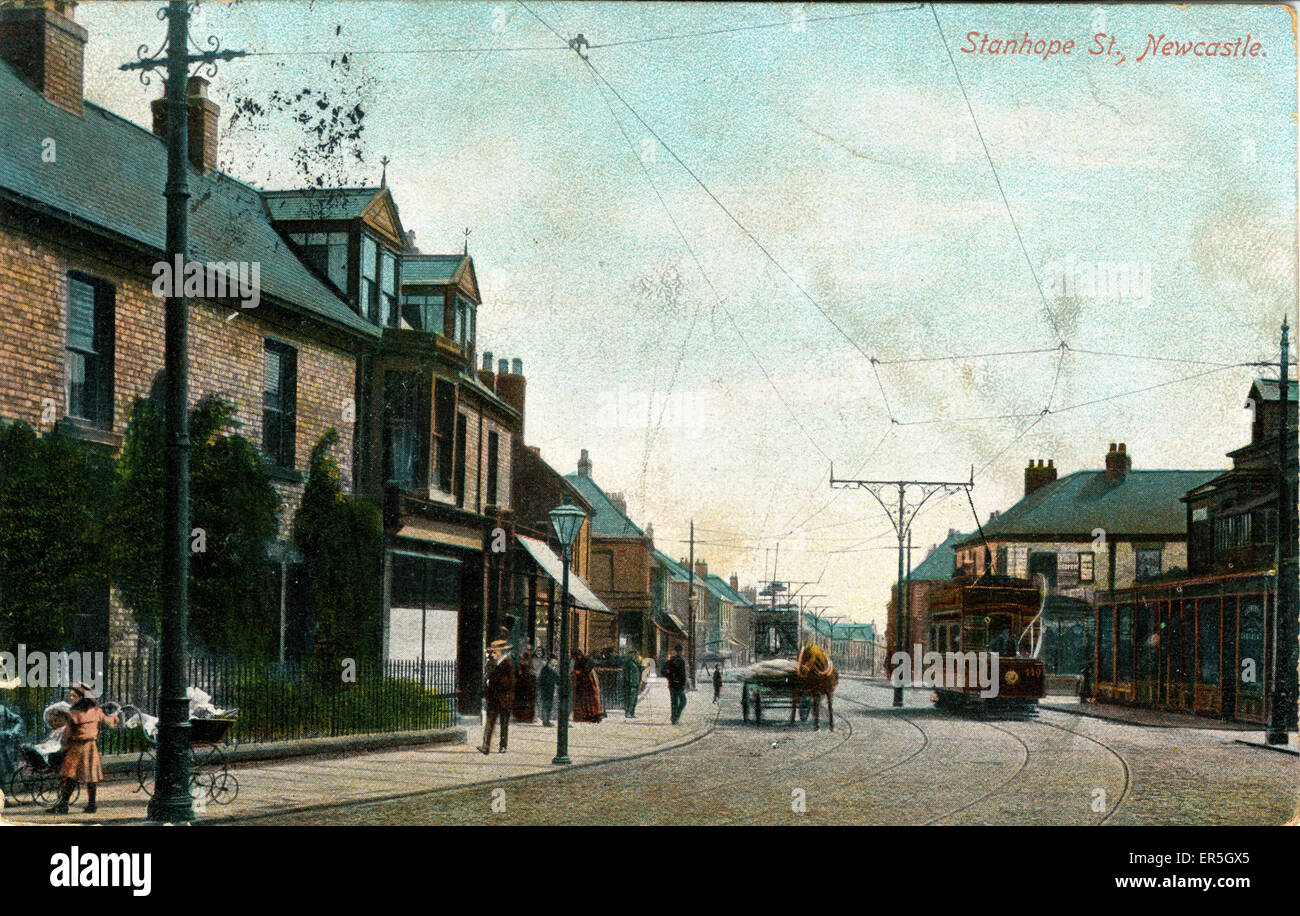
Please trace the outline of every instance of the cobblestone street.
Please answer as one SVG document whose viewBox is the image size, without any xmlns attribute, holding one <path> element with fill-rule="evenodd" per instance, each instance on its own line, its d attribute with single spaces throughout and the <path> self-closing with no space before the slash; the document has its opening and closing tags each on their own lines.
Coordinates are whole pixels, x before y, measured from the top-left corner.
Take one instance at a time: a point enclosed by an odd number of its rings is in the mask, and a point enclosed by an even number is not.
<svg viewBox="0 0 1300 916">
<path fill-rule="evenodd" d="M 241 820 L 261 824 L 808 824 L 1263 825 L 1283 823 L 1292 817 L 1297 785 L 1296 757 L 1236 743 L 1242 732 L 1209 729 L 1141 727 L 1045 709 L 1031 720 L 965 719 L 932 709 L 926 693 L 911 691 L 902 710 L 891 709 L 889 690 L 873 684 L 845 681 L 836 697 L 836 730 L 813 731 L 810 724 L 769 723 L 759 727 L 740 721 L 737 687 L 728 684 L 716 720 L 699 740 L 634 759 L 560 772 L 537 768 L 534 775 L 494 784 L 484 766 L 475 785 Z M 691 695 L 697 713 L 705 695 Z"/>
</svg>

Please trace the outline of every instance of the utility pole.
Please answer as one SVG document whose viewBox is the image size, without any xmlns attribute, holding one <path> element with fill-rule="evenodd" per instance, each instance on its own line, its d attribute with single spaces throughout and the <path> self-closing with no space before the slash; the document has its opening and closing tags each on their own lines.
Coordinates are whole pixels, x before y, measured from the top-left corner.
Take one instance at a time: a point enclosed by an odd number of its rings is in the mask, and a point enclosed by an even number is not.
<svg viewBox="0 0 1300 916">
<path fill-rule="evenodd" d="M 1266 743 L 1272 745 L 1288 744 L 1288 728 L 1295 713 L 1297 699 L 1294 689 L 1297 663 L 1296 558 L 1297 523 L 1295 517 L 1296 490 L 1289 466 L 1293 432 L 1289 423 L 1289 327 L 1285 317 L 1281 330 L 1281 348 L 1279 368 L 1280 403 L 1278 475 L 1277 580 L 1275 602 L 1276 654 L 1277 662 L 1271 686 L 1271 712 Z"/>
<path fill-rule="evenodd" d="M 831 489 L 864 489 L 871 493 L 889 517 L 896 532 L 898 543 L 898 567 L 895 633 L 896 637 L 895 652 L 911 651 L 902 647 L 907 630 L 905 558 L 908 547 L 911 524 L 920 508 L 935 494 L 941 492 L 950 493 L 973 488 L 973 465 L 970 478 L 967 482 L 900 480 L 879 480 L 835 479 L 832 465 L 830 479 Z M 887 489 L 897 489 L 897 509 L 886 504 L 883 494 Z M 903 688 L 894 687 L 893 707 L 903 706 Z M 909 504 L 907 500 L 908 487 L 920 490 L 919 498 Z"/>
<path fill-rule="evenodd" d="M 690 525 L 690 539 L 688 572 L 689 576 L 688 597 L 688 651 L 690 687 L 693 692 L 696 687 L 696 652 L 695 607 L 696 601 L 694 555 L 694 526 L 692 518 Z"/>
<path fill-rule="evenodd" d="M 164 193 L 166 200 L 166 257 L 174 278 L 165 301 L 164 366 L 164 468 L 159 721 L 154 794 L 148 806 L 148 818 L 156 822 L 189 822 L 195 819 L 190 788 L 189 704 L 186 673 L 188 606 L 189 489 L 188 384 L 188 303 L 184 291 L 182 267 L 188 256 L 189 157 L 187 84 L 189 64 L 197 62 L 215 72 L 215 61 L 244 56 L 244 52 L 214 50 L 190 55 L 187 0 L 171 0 L 163 13 L 169 22 L 165 52 L 120 66 L 123 70 L 142 70 L 142 82 L 149 82 L 143 72 L 163 68 L 165 59 L 168 169 Z"/>
</svg>

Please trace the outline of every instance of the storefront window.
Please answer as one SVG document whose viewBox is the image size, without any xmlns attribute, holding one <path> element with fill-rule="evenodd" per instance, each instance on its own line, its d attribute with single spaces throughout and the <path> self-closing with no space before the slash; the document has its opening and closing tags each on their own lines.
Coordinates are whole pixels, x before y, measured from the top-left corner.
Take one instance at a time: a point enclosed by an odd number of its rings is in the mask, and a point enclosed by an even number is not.
<svg viewBox="0 0 1300 916">
<path fill-rule="evenodd" d="M 1131 605 L 1124 605 L 1118 608 L 1117 667 L 1117 676 L 1119 681 L 1128 682 L 1132 681 L 1133 675 L 1133 609 Z"/>
<path fill-rule="evenodd" d="M 1113 632 L 1114 616 L 1113 608 L 1106 606 L 1099 608 L 1097 641 L 1098 663 L 1098 681 L 1103 682 L 1112 682 L 1114 677 L 1114 664 L 1113 660 L 1114 638 Z"/>
<path fill-rule="evenodd" d="M 1265 667 L 1263 663 L 1264 641 L 1263 613 L 1261 601 L 1256 595 L 1242 599 L 1240 614 L 1239 659 L 1237 668 L 1238 688 L 1242 693 L 1261 695 L 1263 691 L 1263 680 Z"/>
<path fill-rule="evenodd" d="M 1197 601 L 1197 617 L 1198 623 L 1197 638 L 1199 663 L 1198 682 L 1208 685 L 1218 685 L 1220 676 L 1219 627 L 1220 619 L 1220 600 L 1216 598 Z"/>
</svg>

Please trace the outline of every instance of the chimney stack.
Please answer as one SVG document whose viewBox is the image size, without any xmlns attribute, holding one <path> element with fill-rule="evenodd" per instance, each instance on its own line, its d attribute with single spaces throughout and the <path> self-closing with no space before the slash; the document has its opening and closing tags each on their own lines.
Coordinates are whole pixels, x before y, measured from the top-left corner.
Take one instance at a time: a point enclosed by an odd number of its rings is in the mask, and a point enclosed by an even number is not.
<svg viewBox="0 0 1300 916">
<path fill-rule="evenodd" d="M 481 369 L 479 369 L 477 374 L 478 378 L 483 385 L 495 393 L 496 388 L 495 379 L 492 369 L 493 355 L 491 351 L 486 351 L 483 355 L 483 360 Z"/>
<path fill-rule="evenodd" d="M 200 171 L 205 172 L 216 167 L 219 107 L 207 97 L 208 80 L 198 76 L 190 76 L 187 85 L 188 133 L 188 151 L 191 164 Z M 153 132 L 165 141 L 168 133 L 167 101 L 165 97 L 152 100 L 151 107 L 153 115 Z"/>
<path fill-rule="evenodd" d="M 707 563 L 703 560 L 695 560 L 695 575 L 700 578 L 706 577 L 708 573 Z"/>
<path fill-rule="evenodd" d="M 9 62 L 19 74 L 50 102 L 80 117 L 84 117 L 83 72 L 87 31 L 72 20 L 76 3 L 44 0 L 0 7 L 0 57 Z"/>
<path fill-rule="evenodd" d="M 647 539 L 649 542 L 651 549 L 653 549 L 654 533 L 653 523 L 648 523 L 645 527 L 645 531 Z"/>
<path fill-rule="evenodd" d="M 1131 457 L 1127 452 L 1125 443 L 1119 443 L 1117 448 L 1116 443 L 1112 442 L 1105 459 L 1106 479 L 1111 482 L 1118 482 L 1123 480 L 1131 467 Z"/>
<path fill-rule="evenodd" d="M 498 372 L 496 382 L 496 392 L 499 398 L 516 411 L 520 417 L 518 433 L 522 436 L 524 431 L 524 418 L 526 394 L 526 382 L 522 369 L 522 360 L 516 357 L 513 361 L 513 371 L 507 371 L 511 364 L 505 358 L 498 361 Z"/>
<path fill-rule="evenodd" d="M 592 473 L 592 465 L 587 449 L 582 449 L 578 463 L 577 468 L 579 475 L 590 478 Z"/>
<path fill-rule="evenodd" d="M 739 592 L 738 578 L 737 573 L 733 571 L 729 580 L 729 585 L 733 591 Z"/>
<path fill-rule="evenodd" d="M 1024 496 L 1028 495 L 1043 485 L 1053 482 L 1057 479 L 1057 472 L 1052 459 L 1048 459 L 1045 467 L 1042 459 L 1035 460 L 1031 459 L 1024 473 Z"/>
<path fill-rule="evenodd" d="M 613 492 L 608 494 L 611 502 L 623 515 L 627 515 L 627 507 L 626 500 L 622 492 Z"/>
</svg>

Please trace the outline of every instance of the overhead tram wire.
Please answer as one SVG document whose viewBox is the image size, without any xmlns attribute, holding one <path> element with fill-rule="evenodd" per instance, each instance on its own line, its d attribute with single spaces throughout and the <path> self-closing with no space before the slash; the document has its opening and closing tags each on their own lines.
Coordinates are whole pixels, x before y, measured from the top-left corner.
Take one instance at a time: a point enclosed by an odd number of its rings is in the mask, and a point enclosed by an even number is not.
<svg viewBox="0 0 1300 916">
<path fill-rule="evenodd" d="M 593 75 L 593 82 L 610 112 L 612 118 L 633 156 L 641 168 L 646 180 L 673 226 L 690 257 L 752 359 L 796 425 L 817 452 L 829 462 L 830 458 L 799 419 L 797 414 L 786 400 L 754 348 L 742 332 L 731 311 L 726 305 L 695 251 L 650 174 L 612 105 L 600 90 L 600 84 L 595 82 L 595 77 L 600 76 L 584 57 L 584 61 Z M 537 14 L 524 4 L 530 13 Z M 549 24 L 541 20 L 549 28 Z"/>
<path fill-rule="evenodd" d="M 636 45 L 667 41 L 677 41 L 691 38 L 712 36 L 747 31 L 789 27 L 795 22 L 791 18 L 781 21 L 741 26 L 723 27 L 708 30 L 670 35 L 592 43 L 587 46 L 589 50 Z M 806 17 L 798 21 L 804 23 L 824 22 L 859 18 L 890 13 L 917 11 L 924 8 L 924 3 L 906 7 L 895 7 L 848 14 Z"/>
<path fill-rule="evenodd" d="M 930 7 L 936 23 L 942 43 L 949 60 L 958 86 L 964 99 L 1000 195 L 1024 257 L 1035 287 L 1059 344 L 1064 345 L 1065 340 L 1056 317 L 1048 303 L 1040 281 L 1034 268 L 1022 235 L 980 126 L 944 32 L 935 5 L 931 2 Z"/>
<path fill-rule="evenodd" d="M 865 350 L 826 309 L 822 304 L 805 289 L 775 257 L 756 235 L 743 223 L 734 214 L 703 181 L 700 177 L 644 118 L 637 111 L 594 65 L 587 57 L 579 55 L 591 71 L 610 91 L 652 137 L 656 140 L 730 220 L 759 250 L 800 294 L 811 303 L 829 324 L 856 350 L 870 363 L 887 415 L 893 420 L 894 416 L 878 370 L 876 358 Z"/>
</svg>

